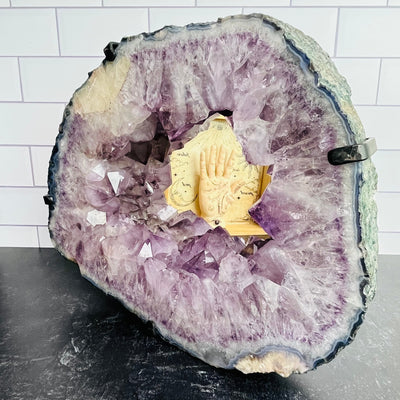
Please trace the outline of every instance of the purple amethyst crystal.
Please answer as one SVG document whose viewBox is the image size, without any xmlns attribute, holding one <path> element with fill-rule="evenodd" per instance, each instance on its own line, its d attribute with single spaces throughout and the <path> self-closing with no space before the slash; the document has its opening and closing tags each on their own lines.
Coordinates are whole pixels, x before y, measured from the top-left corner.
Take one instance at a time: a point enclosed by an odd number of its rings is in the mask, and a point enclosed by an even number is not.
<svg viewBox="0 0 400 400">
<path fill-rule="evenodd" d="M 371 161 L 334 166 L 328 162 L 327 154 L 331 149 L 358 143 L 365 135 L 350 100 L 350 90 L 328 57 L 313 40 L 291 27 L 270 17 L 254 14 L 223 19 L 215 23 L 166 28 L 151 34 L 142 34 L 108 46 L 104 62 L 75 93 L 66 110 L 50 163 L 49 175 L 50 231 L 55 246 L 66 257 L 78 263 L 82 274 L 143 318 L 152 321 L 162 336 L 212 365 L 225 368 L 236 368 L 244 372 L 276 372 L 286 377 L 294 372 L 305 372 L 333 358 L 339 349 L 351 341 L 374 294 L 376 258 L 376 212 L 373 198 L 377 178 Z M 271 183 L 248 213 L 272 238 L 231 236 L 223 228 L 211 229 L 207 222 L 190 211 L 179 213 L 165 201 L 164 191 L 171 183 L 169 155 L 196 135 L 201 124 L 216 112 L 228 115 L 248 162 L 259 165 L 270 165 Z"/>
</svg>

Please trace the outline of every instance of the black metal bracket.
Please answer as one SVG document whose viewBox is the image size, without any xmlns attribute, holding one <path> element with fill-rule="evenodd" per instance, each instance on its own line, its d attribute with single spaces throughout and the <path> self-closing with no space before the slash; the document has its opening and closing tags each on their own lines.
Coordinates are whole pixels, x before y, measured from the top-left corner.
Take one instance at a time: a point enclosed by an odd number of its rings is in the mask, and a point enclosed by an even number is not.
<svg viewBox="0 0 400 400">
<path fill-rule="evenodd" d="M 54 201 L 53 197 L 49 195 L 45 195 L 44 197 L 43 195 L 44 202 L 45 204 L 50 206 L 54 205 Z"/>
<path fill-rule="evenodd" d="M 119 43 L 115 42 L 111 42 L 107 44 L 107 45 L 103 50 L 103 51 L 105 55 L 105 60 L 108 61 L 114 61 L 116 57 L 116 50 L 119 45 Z"/>
<path fill-rule="evenodd" d="M 375 153 L 377 149 L 376 142 L 374 138 L 366 138 L 362 143 L 341 147 L 333 149 L 328 152 L 328 160 L 330 164 L 335 165 L 340 165 L 348 163 L 358 162 L 363 161 L 371 157 Z"/>
</svg>

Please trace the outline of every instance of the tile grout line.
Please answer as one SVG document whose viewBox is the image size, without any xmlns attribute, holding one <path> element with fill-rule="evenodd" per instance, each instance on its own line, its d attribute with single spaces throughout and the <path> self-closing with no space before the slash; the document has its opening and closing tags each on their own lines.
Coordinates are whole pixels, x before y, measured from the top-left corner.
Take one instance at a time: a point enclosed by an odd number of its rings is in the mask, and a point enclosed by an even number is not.
<svg viewBox="0 0 400 400">
<path fill-rule="evenodd" d="M 26 146 L 35 147 L 42 147 L 51 148 L 55 145 L 49 145 L 31 144 L 1 144 L 0 142 L 0 147 L 28 147 Z"/>
<path fill-rule="evenodd" d="M 0 227 L 47 227 L 47 225 L 42 225 L 24 224 L 0 224 Z"/>
<path fill-rule="evenodd" d="M 37 185 L 39 186 L 0 186 L 0 189 L 46 189 L 49 187 L 45 186 L 41 186 Z"/>
<path fill-rule="evenodd" d="M 400 107 L 400 104 L 367 104 L 352 104 L 356 107 L 388 107 Z"/>
<path fill-rule="evenodd" d="M 17 101 L 13 100 L 13 101 L 2 100 L 1 102 L 0 100 L 0 104 L 65 104 L 65 102 L 59 102 L 53 101 L 55 102 L 49 101 L 22 101 L 24 100 Z"/>
<path fill-rule="evenodd" d="M 383 62 L 382 57 L 380 60 L 378 76 L 378 80 L 376 94 L 375 104 L 377 107 L 378 103 L 379 92 L 380 86 L 381 76 L 382 64 Z"/>
<path fill-rule="evenodd" d="M 399 151 L 400 149 L 382 149 L 380 148 L 376 151 L 379 152 L 388 152 L 395 151 Z"/>
<path fill-rule="evenodd" d="M 292 8 L 305 9 L 316 9 L 339 8 L 373 9 L 386 9 L 386 6 L 382 5 L 364 6 L 366 5 L 337 5 L 333 4 L 331 5 L 327 5 L 299 6 L 293 5 Z M 267 8 L 277 8 L 286 9 L 291 6 L 285 5 L 272 5 L 256 6 L 246 5 L 245 8 L 256 8 L 260 9 Z M 217 5 L 215 6 L 198 6 L 201 8 L 225 8 L 236 7 L 234 6 L 221 6 Z M 166 6 L 153 6 L 159 8 L 166 8 Z M 171 6 L 170 8 L 176 8 L 182 6 Z M 400 6 L 392 6 L 392 8 L 399 8 Z M 185 6 L 186 8 L 191 6 Z"/>
<path fill-rule="evenodd" d="M 339 32 L 340 13 L 340 6 L 337 11 L 336 31 L 335 34 L 334 52 L 334 57 L 338 56 L 337 55 L 338 40 Z"/>
<path fill-rule="evenodd" d="M 38 244 L 38 248 L 41 248 L 39 233 L 39 228 L 40 227 L 36 226 L 36 232 Z"/>
<path fill-rule="evenodd" d="M 182 9 L 207 8 L 240 8 L 240 6 L 230 5 L 199 6 L 189 5 L 168 6 L 162 5 L 146 6 L 123 5 L 119 6 L 103 6 L 107 9 L 145 9 L 149 7 L 154 8 Z M 342 7 L 340 8 L 373 9 L 386 9 L 387 5 L 373 5 L 369 6 L 363 5 L 321 5 L 314 5 L 312 6 L 293 6 L 293 8 L 306 9 L 316 9 L 335 8 Z M 96 9 L 100 9 L 104 8 L 100 5 L 98 6 L 60 6 L 56 9 L 65 9 L 69 10 L 74 9 L 85 9 L 89 10 Z M 11 7 L 17 9 L 23 9 L 27 10 L 34 9 L 53 9 L 56 7 L 48 6 L 22 6 L 20 7 Z M 277 5 L 255 6 L 246 5 L 245 8 L 289 8 L 289 5 Z M 400 5 L 390 7 L 394 9 L 399 9 Z M 0 7 L 9 9 L 10 7 Z"/>
<path fill-rule="evenodd" d="M 36 186 L 35 182 L 33 166 L 33 159 L 30 145 L 28 148 L 29 152 L 30 163 L 31 167 L 31 171 L 33 186 L 34 187 Z"/>
<path fill-rule="evenodd" d="M 57 55 L 61 56 L 60 36 L 59 31 L 58 11 L 58 10 L 59 9 L 55 8 L 55 12 L 56 28 L 57 35 L 58 51 L 59 54 Z"/>
<path fill-rule="evenodd" d="M 390 56 L 390 57 L 366 56 L 337 56 L 334 58 L 339 59 L 373 59 L 371 60 L 380 59 L 400 59 L 400 57 Z"/>
<path fill-rule="evenodd" d="M 101 59 L 105 57 L 104 56 L 98 55 L 51 55 L 39 55 L 31 56 L 33 55 L 30 55 L 26 56 L 17 56 L 23 59 L 30 59 L 28 58 L 37 59 L 42 59 L 46 58 L 50 59 L 69 58 L 73 58 L 77 59 L 88 58 L 88 59 L 97 58 Z M 16 56 L 4 56 L 4 58 L 11 58 Z"/>
<path fill-rule="evenodd" d="M 24 96 L 22 84 L 22 77 L 21 70 L 20 59 L 21 58 L 17 57 L 18 67 L 19 76 L 20 88 L 21 98 L 21 102 L 24 103 Z"/>
</svg>

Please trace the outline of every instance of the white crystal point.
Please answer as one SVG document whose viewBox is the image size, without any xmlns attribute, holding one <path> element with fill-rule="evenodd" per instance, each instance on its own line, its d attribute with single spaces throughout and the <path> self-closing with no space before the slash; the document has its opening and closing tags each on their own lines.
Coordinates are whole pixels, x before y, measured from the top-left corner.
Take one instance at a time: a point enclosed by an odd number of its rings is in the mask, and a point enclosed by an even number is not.
<svg viewBox="0 0 400 400">
<path fill-rule="evenodd" d="M 88 212 L 87 217 L 87 221 L 93 226 L 100 225 L 104 225 L 106 222 L 106 212 L 101 211 L 97 210 L 92 210 Z"/>
<path fill-rule="evenodd" d="M 146 188 L 150 194 L 153 194 L 154 193 L 154 189 L 153 188 L 148 181 L 147 183 L 146 181 L 145 186 Z"/>
<path fill-rule="evenodd" d="M 105 167 L 103 163 L 99 163 L 99 164 L 95 166 L 92 170 L 94 172 L 100 177 L 103 178 L 105 177 Z"/>
<path fill-rule="evenodd" d="M 118 189 L 120 182 L 125 178 L 117 171 L 115 172 L 109 172 L 108 171 L 107 176 L 111 184 L 115 194 L 117 194 Z"/>
<path fill-rule="evenodd" d="M 151 245 L 150 243 L 144 243 L 144 244 L 141 249 L 139 253 L 139 256 L 145 258 L 152 258 L 153 256 Z"/>
</svg>

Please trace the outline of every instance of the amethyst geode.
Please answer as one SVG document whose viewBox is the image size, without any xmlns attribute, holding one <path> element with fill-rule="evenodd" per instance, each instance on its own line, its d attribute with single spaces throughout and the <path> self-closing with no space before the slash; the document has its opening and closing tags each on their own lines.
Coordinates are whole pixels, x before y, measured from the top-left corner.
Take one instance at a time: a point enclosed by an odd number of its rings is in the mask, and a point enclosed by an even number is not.
<svg viewBox="0 0 400 400">
<path fill-rule="evenodd" d="M 55 246 L 66 257 L 77 262 L 83 275 L 106 292 L 118 298 L 131 310 L 154 324 L 163 337 L 214 366 L 239 369 L 244 372 L 276 372 L 284 376 L 309 370 L 333 358 L 339 349 L 351 341 L 374 294 L 377 245 L 376 208 L 373 197 L 376 186 L 375 170 L 370 160 L 334 166 L 328 162 L 327 153 L 332 149 L 357 143 L 364 139 L 363 129 L 350 100 L 350 90 L 324 51 L 311 39 L 292 27 L 270 17 L 253 14 L 222 19 L 215 23 L 192 24 L 182 28 L 170 26 L 151 34 L 141 34 L 110 45 L 105 49 L 106 59 L 76 92 L 66 110 L 50 163 L 49 175 L 50 231 Z M 260 199 L 249 211 L 250 215 L 273 238 L 231 236 L 222 228 L 213 229 L 202 219 L 190 211 L 179 213 L 165 201 L 164 191 L 171 183 L 169 155 L 195 136 L 209 117 L 217 113 L 227 114 L 248 162 L 269 167 L 272 180 Z"/>
</svg>

